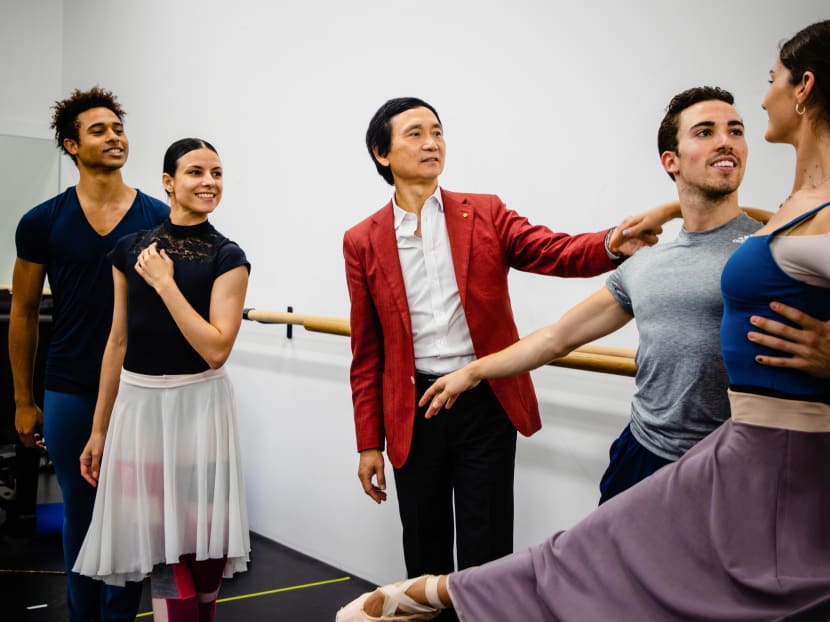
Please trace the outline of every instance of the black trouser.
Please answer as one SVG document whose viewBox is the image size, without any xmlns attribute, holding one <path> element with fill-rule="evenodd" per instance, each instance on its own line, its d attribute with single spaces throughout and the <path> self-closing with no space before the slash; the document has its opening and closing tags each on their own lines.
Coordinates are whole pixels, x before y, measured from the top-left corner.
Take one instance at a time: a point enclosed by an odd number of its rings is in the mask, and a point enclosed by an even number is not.
<svg viewBox="0 0 830 622">
<path fill-rule="evenodd" d="M 516 431 L 487 383 L 483 381 L 478 387 L 461 395 L 451 409 L 442 411 L 430 420 L 424 419 L 425 409 L 417 409 L 411 449 L 407 462 L 394 472 L 403 531 L 403 545 L 408 577 L 424 574 L 445 574 L 453 571 L 454 518 L 457 536 L 456 548 L 459 569 L 481 564 L 511 553 L 513 548 L 513 487 L 516 445 Z M 418 374 L 416 378 L 419 398 L 434 379 Z"/>
</svg>

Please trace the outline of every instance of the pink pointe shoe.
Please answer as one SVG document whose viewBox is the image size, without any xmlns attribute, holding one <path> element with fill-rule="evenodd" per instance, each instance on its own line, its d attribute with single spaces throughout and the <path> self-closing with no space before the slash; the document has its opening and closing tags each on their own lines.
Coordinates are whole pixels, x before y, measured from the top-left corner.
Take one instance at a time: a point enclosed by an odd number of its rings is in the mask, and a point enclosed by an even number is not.
<svg viewBox="0 0 830 622">
<path fill-rule="evenodd" d="M 377 588 L 385 595 L 381 617 L 371 616 L 364 611 L 364 603 L 373 592 L 367 592 L 349 603 L 338 611 L 335 622 L 410 622 L 430 620 L 436 617 L 445 606 L 439 599 L 437 589 L 438 577 L 430 574 L 427 578 L 425 589 L 430 606 L 419 603 L 407 595 L 406 591 L 422 576 Z"/>
</svg>

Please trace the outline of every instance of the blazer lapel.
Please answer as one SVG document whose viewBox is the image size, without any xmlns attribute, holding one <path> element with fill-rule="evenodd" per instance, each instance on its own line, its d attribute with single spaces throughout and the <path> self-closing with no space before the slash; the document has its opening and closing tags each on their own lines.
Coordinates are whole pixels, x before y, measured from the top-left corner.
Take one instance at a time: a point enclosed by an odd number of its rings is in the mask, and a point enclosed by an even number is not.
<svg viewBox="0 0 830 622">
<path fill-rule="evenodd" d="M 473 234 L 472 236 L 475 212 L 468 203 L 466 197 L 459 200 L 454 198 L 442 189 L 442 197 L 455 274 L 462 307 L 466 306 L 467 286 Z"/>
<path fill-rule="evenodd" d="M 370 235 L 370 241 L 375 260 L 387 283 L 389 291 L 397 306 L 407 332 L 411 335 L 411 321 L 403 276 L 398 254 L 397 241 L 394 228 L 394 217 L 391 201 L 374 219 Z"/>
</svg>

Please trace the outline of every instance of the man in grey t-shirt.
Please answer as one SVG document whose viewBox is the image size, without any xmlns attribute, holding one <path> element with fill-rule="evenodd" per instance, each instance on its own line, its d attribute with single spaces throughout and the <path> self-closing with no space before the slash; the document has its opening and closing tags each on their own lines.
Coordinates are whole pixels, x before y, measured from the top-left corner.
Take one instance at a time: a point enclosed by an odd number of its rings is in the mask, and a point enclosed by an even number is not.
<svg viewBox="0 0 830 622">
<path fill-rule="evenodd" d="M 603 288 L 566 313 L 558 323 L 538 331 L 499 353 L 485 357 L 436 382 L 421 400 L 421 406 L 433 401 L 425 416 L 432 417 L 443 407 L 450 407 L 459 393 L 487 378 L 507 376 L 538 367 L 580 346 L 610 334 L 635 318 L 641 342 L 637 354 L 637 390 L 632 400 L 631 422 L 611 447 L 611 462 L 602 480 L 600 503 L 640 481 L 664 465 L 675 460 L 728 417 L 727 377 L 720 353 L 719 328 L 722 312 L 720 276 L 724 263 L 743 239 L 761 227 L 761 223 L 744 214 L 738 203 L 737 191 L 743 176 L 747 152 L 743 122 L 733 106 L 733 95 L 719 88 L 703 87 L 686 90 L 671 99 L 657 136 L 662 166 L 676 183 L 684 226 L 676 241 L 641 250 L 617 269 Z"/>
<path fill-rule="evenodd" d="M 721 356 L 719 334 L 722 311 L 720 275 L 725 262 L 746 236 L 757 230 L 761 223 L 741 213 L 720 225 L 701 231 L 691 231 L 684 227 L 674 241 L 637 253 L 645 255 L 637 261 L 626 261 L 607 280 L 607 290 L 624 313 L 635 319 L 638 329 L 636 390 L 631 402 L 631 422 L 611 447 L 611 463 L 601 481 L 602 502 L 629 487 L 662 466 L 677 459 L 728 417 L 727 376 Z"/>
</svg>

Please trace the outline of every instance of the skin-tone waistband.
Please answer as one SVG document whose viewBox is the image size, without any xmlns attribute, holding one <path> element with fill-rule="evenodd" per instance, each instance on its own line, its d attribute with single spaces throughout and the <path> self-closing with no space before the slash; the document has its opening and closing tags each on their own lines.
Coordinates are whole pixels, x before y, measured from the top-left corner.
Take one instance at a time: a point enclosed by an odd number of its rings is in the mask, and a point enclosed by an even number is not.
<svg viewBox="0 0 830 622">
<path fill-rule="evenodd" d="M 822 402 L 816 402 L 786 399 L 769 396 L 738 392 L 728 390 L 732 421 L 765 427 L 804 432 L 830 432 L 830 405 Z"/>
</svg>

